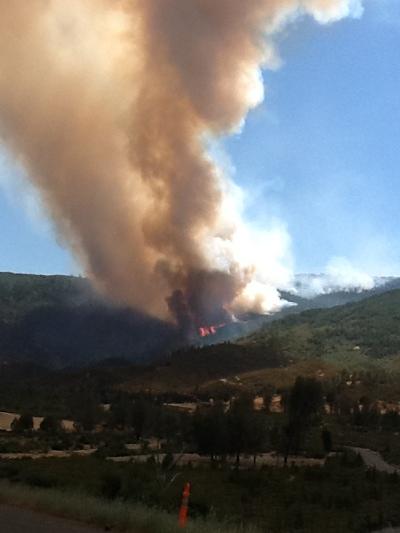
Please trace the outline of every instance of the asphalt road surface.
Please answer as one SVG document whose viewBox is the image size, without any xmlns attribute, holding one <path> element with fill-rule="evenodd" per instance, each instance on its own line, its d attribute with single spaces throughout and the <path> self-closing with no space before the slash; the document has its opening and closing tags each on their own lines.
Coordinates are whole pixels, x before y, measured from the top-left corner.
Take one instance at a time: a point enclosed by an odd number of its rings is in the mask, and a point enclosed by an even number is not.
<svg viewBox="0 0 400 533">
<path fill-rule="evenodd" d="M 3 533 L 100 533 L 106 530 L 93 528 L 66 520 L 57 518 L 17 507 L 5 505 L 0 505 L 0 532 Z"/>
<path fill-rule="evenodd" d="M 400 468 L 391 465 L 384 460 L 379 452 L 364 448 L 351 447 L 352 450 L 360 455 L 364 462 L 367 467 L 371 468 L 375 468 L 376 470 L 381 472 L 392 473 L 396 472 L 400 475 Z M 400 528 L 396 527 L 389 527 L 373 533 L 400 533 Z"/>
<path fill-rule="evenodd" d="M 364 462 L 367 467 L 371 468 L 375 468 L 376 470 L 381 472 L 392 473 L 396 472 L 400 474 L 400 469 L 387 463 L 382 457 L 379 452 L 374 451 L 369 449 L 355 447 L 351 447 L 352 450 L 360 455 Z"/>
</svg>

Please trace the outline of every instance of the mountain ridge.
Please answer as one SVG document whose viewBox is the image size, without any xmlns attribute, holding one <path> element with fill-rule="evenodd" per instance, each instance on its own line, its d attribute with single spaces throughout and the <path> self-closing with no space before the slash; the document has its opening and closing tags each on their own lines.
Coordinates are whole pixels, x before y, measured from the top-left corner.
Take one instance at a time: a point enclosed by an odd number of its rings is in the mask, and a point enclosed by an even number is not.
<svg viewBox="0 0 400 533">
<path fill-rule="evenodd" d="M 384 293 L 372 295 L 362 300 L 324 309 L 312 309 L 285 317 L 278 321 L 266 325 L 241 341 L 245 343 L 255 343 L 261 345 L 273 335 L 285 339 L 291 356 L 302 357 L 312 356 L 321 357 L 330 360 L 346 356 L 349 360 L 364 357 L 373 359 L 394 358 L 400 355 L 400 289 L 393 289 Z"/>
<path fill-rule="evenodd" d="M 111 359 L 124 359 L 143 364 L 167 357 L 169 353 L 188 344 L 173 325 L 147 316 L 137 311 L 112 304 L 95 292 L 87 279 L 74 276 L 18 274 L 8 272 L 0 274 L 0 361 L 7 362 L 30 361 L 52 367 L 84 366 Z M 295 304 L 273 315 L 249 315 L 245 320 L 232 323 L 205 339 L 199 339 L 194 343 L 200 346 L 238 339 L 272 323 L 314 308 L 328 308 L 342 303 L 355 302 L 400 286 L 400 279 L 396 278 L 369 291 L 349 290 L 326 294 L 308 299 L 289 292 L 281 292 L 282 297 Z"/>
</svg>

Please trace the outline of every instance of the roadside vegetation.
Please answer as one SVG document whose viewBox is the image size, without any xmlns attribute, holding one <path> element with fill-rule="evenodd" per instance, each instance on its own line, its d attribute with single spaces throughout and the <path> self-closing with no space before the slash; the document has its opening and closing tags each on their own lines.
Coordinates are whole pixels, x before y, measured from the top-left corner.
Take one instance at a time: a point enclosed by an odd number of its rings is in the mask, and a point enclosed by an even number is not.
<svg viewBox="0 0 400 533">
<path fill-rule="evenodd" d="M 366 470 L 358 456 L 348 452 L 329 459 L 323 467 L 292 467 L 282 468 L 271 467 L 238 471 L 227 468 L 175 468 L 175 481 L 161 487 L 157 481 L 162 474 L 161 465 L 119 465 L 92 458 L 22 460 L 1 464 L 1 477 L 12 480 L 8 483 L 0 482 L 0 499 L 64 516 L 68 516 L 99 525 L 123 529 L 140 527 L 140 531 L 165 532 L 177 530 L 177 515 L 183 482 L 190 479 L 192 486 L 189 515 L 193 528 L 188 531 L 228 531 L 232 533 L 251 526 L 265 532 L 355 532 L 373 531 L 389 524 L 400 524 L 400 482 L 398 476 Z"/>
<path fill-rule="evenodd" d="M 138 533 L 176 533 L 182 529 L 178 525 L 176 516 L 163 511 L 140 504 L 119 500 L 106 500 L 75 491 L 62 491 L 54 489 L 33 488 L 26 486 L 12 484 L 2 481 L 0 485 L 0 502 L 29 508 L 34 510 L 52 514 L 60 517 L 72 519 L 111 530 Z M 261 533 L 251 526 L 244 528 L 224 523 L 211 519 L 191 521 L 185 530 L 191 533 L 246 533 Z"/>
</svg>

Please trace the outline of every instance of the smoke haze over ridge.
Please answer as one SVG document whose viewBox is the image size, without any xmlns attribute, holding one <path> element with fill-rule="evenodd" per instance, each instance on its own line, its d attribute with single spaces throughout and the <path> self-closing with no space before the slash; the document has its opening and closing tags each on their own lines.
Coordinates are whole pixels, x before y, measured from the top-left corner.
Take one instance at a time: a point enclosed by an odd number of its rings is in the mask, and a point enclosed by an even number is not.
<svg viewBox="0 0 400 533">
<path fill-rule="evenodd" d="M 256 232 L 242 220 L 240 192 L 214 163 L 207 148 L 212 140 L 240 128 L 247 113 L 263 99 L 261 68 L 279 64 L 272 38 L 291 19 L 306 12 L 322 24 L 362 12 L 360 2 L 349 0 L 139 0 L 29 0 L 0 1 L 0 132 L 5 145 L 20 163 L 39 190 L 61 238 L 69 245 L 95 284 L 115 299 L 162 318 L 174 315 L 181 323 L 188 319 L 196 324 L 220 322 L 243 310 L 267 311 L 281 305 L 276 288 L 291 281 L 289 238 L 282 228 Z"/>
</svg>

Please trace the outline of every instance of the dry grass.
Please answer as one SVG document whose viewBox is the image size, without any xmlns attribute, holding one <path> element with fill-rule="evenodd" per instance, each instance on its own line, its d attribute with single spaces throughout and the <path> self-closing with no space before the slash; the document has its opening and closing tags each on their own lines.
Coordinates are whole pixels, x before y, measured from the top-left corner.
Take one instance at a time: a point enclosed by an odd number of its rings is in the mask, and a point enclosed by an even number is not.
<svg viewBox="0 0 400 533">
<path fill-rule="evenodd" d="M 287 367 L 279 368 L 269 368 L 242 373 L 238 375 L 239 379 L 235 385 L 238 390 L 248 389 L 255 390 L 270 385 L 277 389 L 285 389 L 292 386 L 298 376 L 313 377 L 320 380 L 330 379 L 334 377 L 338 374 L 338 370 L 336 366 L 328 362 L 318 359 L 303 359 L 295 362 Z M 217 385 L 219 381 L 210 381 L 204 385 L 204 388 L 211 388 Z"/>
<path fill-rule="evenodd" d="M 108 527 L 114 530 L 135 533 L 177 533 L 182 530 L 178 527 L 177 517 L 157 509 L 138 504 L 131 504 L 121 501 L 106 501 L 83 494 L 46 489 L 35 489 L 2 481 L 0 485 L 0 501 L 6 503 L 28 508 L 60 517 L 77 520 L 85 523 L 102 527 Z M 202 521 L 191 521 L 186 529 L 187 533 L 257 533 L 257 529 L 249 528 L 243 528 L 210 520 Z"/>
</svg>

